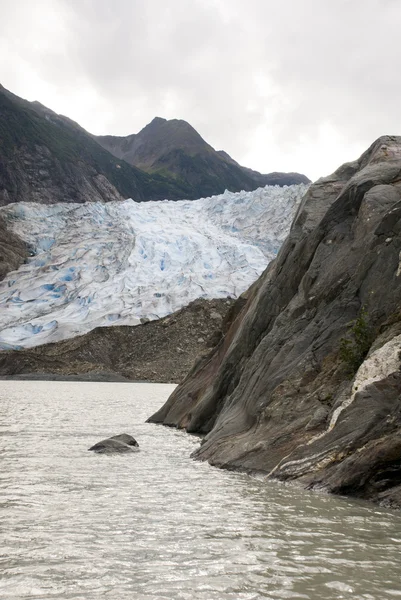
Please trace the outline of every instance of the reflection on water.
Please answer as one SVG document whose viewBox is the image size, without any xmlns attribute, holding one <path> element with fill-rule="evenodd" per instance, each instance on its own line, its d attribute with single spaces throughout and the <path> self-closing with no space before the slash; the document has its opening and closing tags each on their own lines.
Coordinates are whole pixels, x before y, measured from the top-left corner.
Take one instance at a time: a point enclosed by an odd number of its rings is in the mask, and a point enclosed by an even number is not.
<svg viewBox="0 0 401 600">
<path fill-rule="evenodd" d="M 400 570 L 401 514 L 366 504 L 307 492 L 294 487 L 251 479 L 247 475 L 221 471 L 188 458 L 199 440 L 176 430 L 143 422 L 161 405 L 174 386 L 148 384 L 2 381 L 0 391 L 0 503 L 1 507 L 0 592 L 1 599 L 147 600 L 164 599 L 241 600 L 302 598 L 314 600 L 346 598 L 373 600 L 401 598 Z M 125 431 L 135 436 L 141 447 L 141 453 L 115 456 L 95 455 L 86 449 L 101 438 Z"/>
</svg>

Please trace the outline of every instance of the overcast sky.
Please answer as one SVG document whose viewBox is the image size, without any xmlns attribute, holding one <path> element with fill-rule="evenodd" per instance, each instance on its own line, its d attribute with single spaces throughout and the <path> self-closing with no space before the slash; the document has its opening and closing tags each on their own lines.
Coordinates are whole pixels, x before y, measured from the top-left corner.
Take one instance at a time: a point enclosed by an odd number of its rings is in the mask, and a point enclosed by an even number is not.
<svg viewBox="0 0 401 600">
<path fill-rule="evenodd" d="M 0 82 L 14 93 L 30 100 L 38 100 L 57 112 L 69 116 L 93 133 L 126 135 L 137 132 L 155 116 L 186 119 L 215 149 L 223 149 L 243 165 L 265 172 L 277 170 L 303 172 L 313 179 L 329 174 L 343 162 L 354 159 L 377 137 L 384 134 L 401 134 L 401 0 L 34 0 L 0 0 Z"/>
</svg>

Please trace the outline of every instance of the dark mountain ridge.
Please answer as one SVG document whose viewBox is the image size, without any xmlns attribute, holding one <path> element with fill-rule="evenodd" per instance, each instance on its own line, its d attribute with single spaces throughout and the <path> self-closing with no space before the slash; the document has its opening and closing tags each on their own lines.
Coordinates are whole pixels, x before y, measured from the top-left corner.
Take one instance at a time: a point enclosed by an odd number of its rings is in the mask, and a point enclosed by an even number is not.
<svg viewBox="0 0 401 600">
<path fill-rule="evenodd" d="M 138 133 L 124 137 L 108 136 L 96 136 L 97 141 L 106 149 L 119 158 L 149 173 L 156 173 L 175 177 L 177 181 L 184 181 L 191 185 L 197 197 L 222 193 L 226 188 L 231 191 L 250 190 L 267 185 L 291 185 L 311 182 L 308 178 L 297 173 L 273 173 L 265 175 L 241 166 L 224 151 L 215 151 L 190 124 L 183 120 L 176 119 L 168 120 L 156 117 Z"/>
<path fill-rule="evenodd" d="M 28 102 L 0 87 L 0 206 L 13 202 L 25 201 L 49 204 L 60 202 L 110 201 L 131 197 L 138 201 L 167 198 L 178 199 L 184 197 L 190 189 L 171 179 L 157 175 L 150 175 L 115 157 L 99 146 L 92 136 L 76 123 L 66 117 L 58 115 L 37 102 Z"/>
<path fill-rule="evenodd" d="M 172 121 L 156 118 L 139 133 L 123 138 L 111 136 L 93 136 L 69 118 L 55 113 L 37 101 L 29 102 L 13 94 L 0 85 L 0 205 L 22 201 L 43 203 L 99 201 L 103 202 L 132 198 L 137 201 L 172 199 L 191 199 L 221 193 L 226 189 L 232 191 L 251 190 L 264 185 L 280 182 L 287 184 L 309 181 L 305 176 L 297 175 L 288 179 L 272 179 L 265 181 L 264 176 L 250 172 L 214 151 L 187 122 L 176 120 Z"/>
</svg>

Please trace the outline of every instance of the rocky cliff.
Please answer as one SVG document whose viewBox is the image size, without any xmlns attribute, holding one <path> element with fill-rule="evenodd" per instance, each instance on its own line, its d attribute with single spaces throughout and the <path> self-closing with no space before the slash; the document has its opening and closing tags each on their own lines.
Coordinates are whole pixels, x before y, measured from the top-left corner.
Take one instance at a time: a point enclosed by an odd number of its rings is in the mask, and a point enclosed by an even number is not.
<svg viewBox="0 0 401 600">
<path fill-rule="evenodd" d="M 196 457 L 219 467 L 261 472 L 269 478 L 296 480 L 304 486 L 371 499 L 387 505 L 401 507 L 401 146 L 401 137 L 386 136 L 379 139 L 356 161 L 344 165 L 331 176 L 321 179 L 309 188 L 299 208 L 290 233 L 277 258 L 247 293 L 246 303 L 222 340 L 192 371 L 164 405 L 150 420 L 206 434 Z"/>
</svg>

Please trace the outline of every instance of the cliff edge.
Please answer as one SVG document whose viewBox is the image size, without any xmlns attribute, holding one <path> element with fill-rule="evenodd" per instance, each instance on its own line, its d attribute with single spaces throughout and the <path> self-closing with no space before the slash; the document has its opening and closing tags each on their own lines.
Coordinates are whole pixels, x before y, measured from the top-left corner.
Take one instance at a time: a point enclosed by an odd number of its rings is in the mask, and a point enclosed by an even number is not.
<svg viewBox="0 0 401 600">
<path fill-rule="evenodd" d="M 343 165 L 333 175 L 319 180 L 309 188 L 298 210 L 289 235 L 278 256 L 245 295 L 245 304 L 219 344 L 200 360 L 160 410 L 149 420 L 207 435 L 195 456 L 219 467 L 261 472 L 272 478 L 298 481 L 307 488 L 322 488 L 330 492 L 367 498 L 389 506 L 401 508 L 401 137 L 385 136 L 378 139 L 357 161 Z"/>
</svg>

